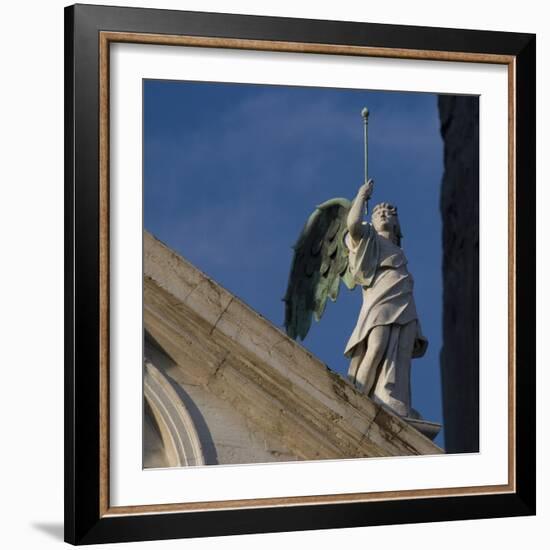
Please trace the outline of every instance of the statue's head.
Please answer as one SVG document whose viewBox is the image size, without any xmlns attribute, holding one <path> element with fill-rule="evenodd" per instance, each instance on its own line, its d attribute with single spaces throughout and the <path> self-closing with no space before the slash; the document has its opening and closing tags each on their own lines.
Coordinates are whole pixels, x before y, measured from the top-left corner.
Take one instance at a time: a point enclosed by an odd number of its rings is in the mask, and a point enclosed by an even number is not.
<svg viewBox="0 0 550 550">
<path fill-rule="evenodd" d="M 397 213 L 397 208 L 389 203 L 384 202 L 376 205 L 373 209 L 371 218 L 374 228 L 378 233 L 383 232 L 389 232 L 393 237 L 394 243 L 401 247 L 401 240 L 403 236 L 401 230 Z"/>
</svg>

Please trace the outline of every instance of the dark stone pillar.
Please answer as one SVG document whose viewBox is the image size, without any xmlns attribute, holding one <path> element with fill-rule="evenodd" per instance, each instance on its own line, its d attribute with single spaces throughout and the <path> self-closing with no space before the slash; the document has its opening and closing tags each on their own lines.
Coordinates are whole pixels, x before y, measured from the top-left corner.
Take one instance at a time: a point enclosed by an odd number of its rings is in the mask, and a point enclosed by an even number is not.
<svg viewBox="0 0 550 550">
<path fill-rule="evenodd" d="M 475 452 L 479 450 L 479 101 L 478 97 L 440 95 L 438 103 L 441 125 L 441 134 L 444 141 L 444 172 L 441 190 L 440 207 L 443 223 L 443 346 L 441 352 L 441 370 L 446 453 Z"/>
</svg>

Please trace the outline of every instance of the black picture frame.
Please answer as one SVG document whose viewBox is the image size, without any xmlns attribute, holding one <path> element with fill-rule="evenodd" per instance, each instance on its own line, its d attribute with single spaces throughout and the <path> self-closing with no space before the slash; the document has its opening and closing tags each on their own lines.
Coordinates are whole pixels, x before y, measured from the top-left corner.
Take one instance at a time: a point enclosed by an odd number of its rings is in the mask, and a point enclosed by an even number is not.
<svg viewBox="0 0 550 550">
<path fill-rule="evenodd" d="M 83 5 L 65 8 L 65 436 L 65 541 L 74 544 L 85 544 L 331 528 L 531 515 L 535 514 L 535 90 L 535 35 L 528 34 L 329 21 Z M 101 31 L 289 42 L 303 44 L 324 44 L 438 52 L 456 52 L 512 56 L 515 75 L 515 233 L 515 362 L 523 366 L 515 370 L 515 489 L 507 493 L 377 501 L 142 514 L 116 515 L 102 512 L 100 485 L 101 446 L 100 441 L 100 270 L 100 35 Z"/>
</svg>

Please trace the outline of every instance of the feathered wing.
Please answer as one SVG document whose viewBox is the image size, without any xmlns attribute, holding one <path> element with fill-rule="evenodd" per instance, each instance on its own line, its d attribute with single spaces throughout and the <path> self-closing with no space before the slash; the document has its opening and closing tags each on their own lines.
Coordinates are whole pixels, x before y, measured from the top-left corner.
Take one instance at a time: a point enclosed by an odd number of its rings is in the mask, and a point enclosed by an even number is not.
<svg viewBox="0 0 550 550">
<path fill-rule="evenodd" d="M 285 326 L 287 334 L 294 339 L 298 337 L 304 340 L 310 328 L 313 315 L 318 322 L 324 313 L 328 297 L 334 302 L 338 296 L 341 279 L 350 290 L 356 287 L 348 267 L 348 250 L 344 242 L 344 238 L 347 231 L 346 220 L 351 204 L 349 200 L 342 198 L 334 198 L 318 206 L 308 219 L 294 247 L 294 252 L 285 299 Z"/>
</svg>

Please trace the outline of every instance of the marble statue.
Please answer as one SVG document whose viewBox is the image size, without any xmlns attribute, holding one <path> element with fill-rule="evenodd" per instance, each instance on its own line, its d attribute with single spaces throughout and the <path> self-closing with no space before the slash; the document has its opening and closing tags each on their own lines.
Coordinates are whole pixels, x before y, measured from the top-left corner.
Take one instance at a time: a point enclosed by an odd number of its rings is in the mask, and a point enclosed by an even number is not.
<svg viewBox="0 0 550 550">
<path fill-rule="evenodd" d="M 373 208 L 371 223 L 363 221 L 363 213 L 373 191 L 373 181 L 371 180 L 360 188 L 347 216 L 347 232 L 344 241 L 349 251 L 348 267 L 356 283 L 361 286 L 363 302 L 355 328 L 345 348 L 345 354 L 351 358 L 348 376 L 357 387 L 401 416 L 418 418 L 418 414 L 411 406 L 410 374 L 411 358 L 424 356 L 428 343 L 422 334 L 413 295 L 413 279 L 407 268 L 407 260 L 400 246 L 402 236 L 396 208 L 388 203 L 380 203 Z"/>
</svg>

